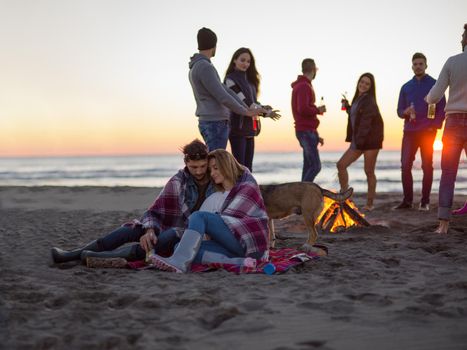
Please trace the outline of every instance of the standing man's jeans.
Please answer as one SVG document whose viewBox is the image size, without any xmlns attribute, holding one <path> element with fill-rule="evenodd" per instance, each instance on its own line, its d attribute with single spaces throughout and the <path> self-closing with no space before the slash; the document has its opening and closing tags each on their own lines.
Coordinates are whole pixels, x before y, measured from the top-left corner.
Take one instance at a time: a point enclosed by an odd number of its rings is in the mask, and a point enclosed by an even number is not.
<svg viewBox="0 0 467 350">
<path fill-rule="evenodd" d="M 301 181 L 306 181 L 313 182 L 315 178 L 321 169 L 321 164 L 318 149 L 319 137 L 317 132 L 313 131 L 296 131 L 296 136 L 303 150 L 303 164 L 302 177 Z"/>
<path fill-rule="evenodd" d="M 423 173 L 421 205 L 429 204 L 430 200 L 430 196 L 433 179 L 433 145 L 437 130 L 435 129 L 428 129 L 414 132 L 404 132 L 402 141 L 401 158 L 402 181 L 404 196 L 403 202 L 412 204 L 413 200 L 413 185 L 412 168 L 418 148 L 420 148 L 421 161 Z"/>
<path fill-rule="evenodd" d="M 467 155 L 467 113 L 457 113 L 455 114 L 449 114 L 446 119 L 446 122 L 442 140 L 443 144 L 441 163 L 442 172 L 439 189 L 439 202 L 438 215 L 439 219 L 446 220 L 450 219 L 454 193 L 454 188 L 462 149 Z"/>
<path fill-rule="evenodd" d="M 216 149 L 226 149 L 230 130 L 229 120 L 211 121 L 199 120 L 199 125 L 198 123 L 199 130 L 210 152 Z"/>
<path fill-rule="evenodd" d="M 232 153 L 236 160 L 241 164 L 245 166 L 252 172 L 253 156 L 254 156 L 255 142 L 254 137 L 236 136 L 231 135 L 229 138 L 231 147 Z"/>
</svg>

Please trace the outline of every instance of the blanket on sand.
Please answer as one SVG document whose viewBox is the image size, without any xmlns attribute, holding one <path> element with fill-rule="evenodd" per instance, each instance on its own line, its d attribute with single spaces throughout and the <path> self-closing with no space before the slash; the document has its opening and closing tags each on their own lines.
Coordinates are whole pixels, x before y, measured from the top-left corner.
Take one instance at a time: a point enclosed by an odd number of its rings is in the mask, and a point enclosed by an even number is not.
<svg viewBox="0 0 467 350">
<path fill-rule="evenodd" d="M 264 273 L 264 267 L 268 264 L 273 264 L 275 268 L 275 273 L 284 273 L 293 267 L 319 258 L 319 255 L 314 253 L 307 253 L 291 248 L 281 248 L 277 249 L 269 249 L 269 261 L 258 261 L 256 267 L 249 267 L 238 265 L 217 263 L 203 264 L 192 264 L 191 268 L 191 272 L 206 272 L 221 269 L 238 274 L 249 273 Z M 134 262 L 127 262 L 127 267 L 134 269 L 144 269 L 153 268 L 152 266 L 148 265 L 143 261 L 136 261 Z"/>
</svg>

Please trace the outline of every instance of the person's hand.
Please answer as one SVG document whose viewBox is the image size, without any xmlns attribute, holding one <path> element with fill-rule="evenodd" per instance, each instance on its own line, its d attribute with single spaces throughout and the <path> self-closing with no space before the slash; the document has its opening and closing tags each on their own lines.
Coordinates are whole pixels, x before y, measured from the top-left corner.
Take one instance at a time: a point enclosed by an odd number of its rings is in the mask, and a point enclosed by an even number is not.
<svg viewBox="0 0 467 350">
<path fill-rule="evenodd" d="M 322 106 L 317 107 L 319 111 L 320 114 L 322 114 L 326 112 L 326 106 L 324 105 Z"/>
<path fill-rule="evenodd" d="M 350 106 L 350 104 L 348 100 L 344 98 L 341 100 L 341 104 L 343 104 L 343 106 L 347 109 L 345 110 L 349 110 Z"/>
<path fill-rule="evenodd" d="M 414 112 L 415 114 L 415 110 L 410 106 L 408 107 L 403 111 L 403 115 L 408 116 L 406 117 L 410 117 L 411 112 Z"/>
<path fill-rule="evenodd" d="M 321 137 L 319 137 L 318 139 L 319 141 L 319 143 L 322 147 L 324 144 L 324 139 Z"/>
<path fill-rule="evenodd" d="M 268 112 L 265 115 L 265 117 L 272 118 L 270 119 L 277 120 L 281 118 L 280 110 L 275 110 L 271 109 L 266 111 Z"/>
<path fill-rule="evenodd" d="M 154 229 L 149 228 L 151 229 L 147 229 L 146 233 L 140 237 L 140 244 L 143 249 L 147 252 L 148 252 L 157 244 L 157 240 L 158 240 L 154 230 Z"/>
</svg>

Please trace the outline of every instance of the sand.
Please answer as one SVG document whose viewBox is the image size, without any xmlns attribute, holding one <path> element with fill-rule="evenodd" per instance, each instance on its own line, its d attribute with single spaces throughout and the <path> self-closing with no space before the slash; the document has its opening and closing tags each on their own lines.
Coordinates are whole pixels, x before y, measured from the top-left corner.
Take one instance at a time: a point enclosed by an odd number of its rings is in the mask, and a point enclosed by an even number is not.
<svg viewBox="0 0 467 350">
<path fill-rule="evenodd" d="M 329 256 L 279 275 L 237 275 L 223 271 L 182 275 L 150 270 L 140 271 L 125 269 L 90 269 L 78 264 L 52 265 L 49 254 L 50 247 L 72 248 L 110 231 L 129 219 L 140 216 L 159 190 L 154 188 L 56 187 L 2 187 L 0 191 L 0 339 L 0 349 L 304 349 L 467 349 L 467 216 L 454 218 L 450 234 L 443 236 L 435 234 L 437 195 L 432 196 L 433 209 L 429 212 L 389 210 L 402 199 L 400 193 L 379 194 L 374 211 L 366 216 L 375 226 L 355 229 L 339 234 L 323 234 L 318 241 L 329 246 Z M 305 240 L 305 228 L 301 217 L 294 216 L 276 223 L 277 231 L 289 239 L 278 242 L 279 246 L 296 247 Z M 463 204 L 465 197 L 455 197 L 455 207 Z M 363 195 L 357 194 L 353 197 L 360 206 L 363 202 Z"/>
</svg>

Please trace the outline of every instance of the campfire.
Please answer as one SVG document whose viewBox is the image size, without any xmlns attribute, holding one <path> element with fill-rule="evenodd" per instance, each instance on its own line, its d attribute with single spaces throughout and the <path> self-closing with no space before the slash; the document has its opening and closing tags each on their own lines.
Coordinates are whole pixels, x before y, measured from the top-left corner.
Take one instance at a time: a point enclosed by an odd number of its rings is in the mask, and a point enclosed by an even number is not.
<svg viewBox="0 0 467 350">
<path fill-rule="evenodd" d="M 316 221 L 317 229 L 323 232 L 325 231 L 330 232 L 340 232 L 354 226 L 370 226 L 369 222 L 364 218 L 364 214 L 360 213 L 357 207 L 350 199 L 340 202 L 324 196 L 324 206 L 322 211 Z"/>
</svg>

